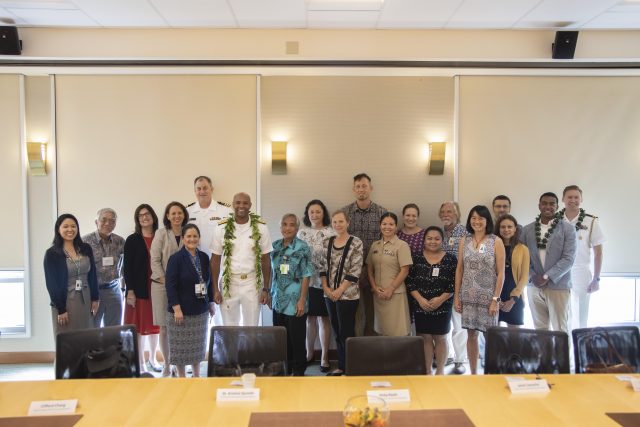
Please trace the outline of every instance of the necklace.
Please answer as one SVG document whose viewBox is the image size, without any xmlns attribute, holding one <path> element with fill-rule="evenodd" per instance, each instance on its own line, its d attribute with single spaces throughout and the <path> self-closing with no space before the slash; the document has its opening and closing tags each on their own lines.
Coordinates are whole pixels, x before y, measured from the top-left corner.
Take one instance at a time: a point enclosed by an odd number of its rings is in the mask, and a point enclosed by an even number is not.
<svg viewBox="0 0 640 427">
<path fill-rule="evenodd" d="M 562 216 L 558 214 L 555 215 L 551 223 L 549 228 L 542 239 L 541 236 L 541 213 L 535 218 L 535 230 L 537 247 L 540 249 L 546 249 L 549 237 L 553 232 L 555 228 L 559 222 L 561 220 Z"/>
<path fill-rule="evenodd" d="M 231 258 L 233 246 L 232 242 L 235 238 L 235 216 L 230 216 L 225 223 L 223 246 L 224 266 L 222 277 L 223 287 L 223 294 L 225 298 L 230 297 L 229 291 L 229 287 L 231 279 Z M 255 243 L 253 250 L 255 259 L 254 266 L 256 274 L 256 289 L 259 290 L 262 288 L 262 268 L 261 259 L 262 255 L 259 243 L 261 238 L 261 234 L 259 230 L 258 224 L 263 222 L 258 215 L 250 213 L 250 218 L 251 238 Z"/>
<path fill-rule="evenodd" d="M 579 212 L 575 226 L 576 231 L 578 231 L 582 229 L 582 224 L 586 215 L 586 213 L 584 209 L 580 208 Z M 565 216 L 566 209 L 564 207 L 558 214 L 561 218 Z"/>
</svg>

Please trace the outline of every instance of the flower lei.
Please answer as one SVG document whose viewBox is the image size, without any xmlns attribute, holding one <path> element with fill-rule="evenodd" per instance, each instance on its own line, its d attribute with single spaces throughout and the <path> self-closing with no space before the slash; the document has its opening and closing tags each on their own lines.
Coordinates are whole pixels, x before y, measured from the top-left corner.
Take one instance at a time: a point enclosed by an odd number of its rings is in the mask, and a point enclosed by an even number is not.
<svg viewBox="0 0 640 427">
<path fill-rule="evenodd" d="M 550 227 L 543 237 L 541 239 L 541 224 L 540 220 L 542 215 L 540 213 L 535 220 L 535 230 L 537 246 L 540 249 L 546 249 L 549 237 L 553 232 L 555 228 L 562 218 L 563 217 L 558 214 L 555 215 Z"/>
<path fill-rule="evenodd" d="M 230 298 L 229 289 L 231 278 L 231 258 L 233 246 L 232 240 L 235 240 L 235 218 L 232 214 L 226 221 L 225 225 L 223 245 L 224 267 L 222 276 L 223 294 L 225 298 Z M 251 238 L 255 241 L 254 249 L 256 278 L 256 287 L 258 290 L 262 288 L 262 265 L 261 261 L 262 255 L 259 243 L 262 236 L 257 225 L 262 222 L 259 215 L 250 213 Z"/>
<path fill-rule="evenodd" d="M 586 215 L 586 213 L 584 209 L 580 208 L 579 211 L 577 222 L 576 221 L 575 227 L 576 231 L 583 229 L 583 228 L 582 224 Z M 558 215 L 562 218 L 564 217 L 566 209 L 564 207 L 562 210 L 558 212 Z"/>
</svg>

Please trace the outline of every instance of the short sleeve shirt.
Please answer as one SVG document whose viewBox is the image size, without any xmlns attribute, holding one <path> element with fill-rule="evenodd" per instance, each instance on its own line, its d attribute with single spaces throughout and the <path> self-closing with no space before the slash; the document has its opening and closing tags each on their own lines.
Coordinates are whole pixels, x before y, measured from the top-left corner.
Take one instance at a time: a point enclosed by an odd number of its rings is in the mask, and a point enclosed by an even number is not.
<svg viewBox="0 0 640 427">
<path fill-rule="evenodd" d="M 115 234 L 111 234 L 106 242 L 102 239 L 97 231 L 82 237 L 83 242 L 87 243 L 91 247 L 94 257 L 98 283 L 101 285 L 106 284 L 111 284 L 115 281 L 120 281 L 121 277 L 121 270 L 124 247 L 125 240 L 120 236 Z"/>
<path fill-rule="evenodd" d="M 458 253 L 460 239 L 468 234 L 464 225 L 459 223 L 450 231 L 444 230 L 444 238 L 442 244 L 443 249 L 448 253 L 457 257 Z"/>
<path fill-rule="evenodd" d="M 310 279 L 310 283 L 309 286 L 322 289 L 322 283 L 319 274 L 319 272 L 322 267 L 325 255 L 324 248 L 324 241 L 330 237 L 335 235 L 335 231 L 330 227 L 328 226 L 321 229 L 305 228 L 300 229 L 297 236 L 308 245 L 311 251 L 311 260 L 314 268 L 314 272 Z"/>
<path fill-rule="evenodd" d="M 272 309 L 279 313 L 291 316 L 296 315 L 296 304 L 300 297 L 302 279 L 306 277 L 310 277 L 314 271 L 311 261 L 311 252 L 309 246 L 303 241 L 295 237 L 294 239 L 288 246 L 284 247 L 282 239 L 275 241 L 273 245 L 273 250 L 271 253 L 271 264 L 273 273 L 271 290 L 272 302 Z M 308 309 L 308 297 L 305 306 L 305 313 Z"/>
<path fill-rule="evenodd" d="M 346 212 L 349 219 L 349 224 L 348 233 L 357 237 L 362 241 L 364 250 L 364 257 L 366 260 L 370 246 L 373 242 L 381 238 L 380 229 L 380 218 L 387 210 L 383 207 L 371 202 L 368 208 L 364 209 L 359 208 L 356 202 L 344 207 L 343 210 Z"/>
<path fill-rule="evenodd" d="M 370 248 L 366 263 L 373 266 L 376 285 L 387 290 L 400 271 L 401 267 L 413 265 L 413 263 L 410 249 L 407 243 L 395 236 L 387 241 L 380 240 L 373 242 Z M 405 285 L 403 283 L 395 289 L 394 293 L 406 293 Z"/>
<path fill-rule="evenodd" d="M 207 208 L 201 208 L 197 202 L 191 205 L 187 209 L 189 216 L 189 223 L 197 225 L 200 231 L 200 241 L 198 249 L 204 252 L 210 257 L 211 255 L 211 244 L 219 221 L 228 217 L 233 212 L 230 208 L 212 199 L 211 205 Z"/>
<path fill-rule="evenodd" d="M 231 274 L 240 274 L 255 273 L 255 256 L 254 252 L 255 242 L 250 235 L 252 235 L 250 221 L 244 224 L 235 224 L 235 237 L 232 241 L 231 260 Z M 216 229 L 211 247 L 211 253 L 222 256 L 221 265 L 224 265 L 225 259 L 223 251 L 225 224 L 219 224 Z M 263 255 L 271 252 L 273 249 L 268 229 L 265 224 L 259 223 L 258 228 L 261 236 L 259 242 L 260 248 Z"/>
<path fill-rule="evenodd" d="M 591 263 L 591 247 L 602 245 L 605 241 L 605 237 L 599 225 L 598 217 L 586 214 L 579 230 L 576 230 L 577 245 L 576 256 L 574 263 L 574 267 L 589 267 Z M 573 220 L 569 221 L 565 214 L 564 220 L 575 227 L 577 225 L 578 217 L 577 215 Z"/>
</svg>

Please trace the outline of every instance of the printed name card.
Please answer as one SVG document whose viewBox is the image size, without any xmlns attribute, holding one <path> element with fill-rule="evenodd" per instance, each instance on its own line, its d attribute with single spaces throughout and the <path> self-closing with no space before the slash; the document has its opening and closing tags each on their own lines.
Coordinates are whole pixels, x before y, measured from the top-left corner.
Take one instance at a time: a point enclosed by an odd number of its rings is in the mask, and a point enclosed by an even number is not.
<svg viewBox="0 0 640 427">
<path fill-rule="evenodd" d="M 405 403 L 411 401 L 410 394 L 408 389 L 395 389 L 393 390 L 368 390 L 367 393 L 368 398 L 374 397 L 381 398 L 388 403 L 397 403 L 401 402 Z M 371 403 L 376 403 L 374 402 L 368 402 Z"/>
<path fill-rule="evenodd" d="M 77 406 L 78 400 L 74 399 L 72 400 L 63 400 L 41 401 L 35 401 L 31 402 L 28 413 L 28 415 L 51 415 L 74 414 Z"/>
<path fill-rule="evenodd" d="M 635 392 L 640 392 L 640 378 L 632 378 L 630 382 L 632 387 Z"/>
<path fill-rule="evenodd" d="M 371 387 L 378 388 L 391 387 L 391 383 L 388 381 L 373 381 L 370 383 Z"/>
<path fill-rule="evenodd" d="M 220 388 L 217 391 L 217 395 L 216 400 L 219 402 L 230 402 L 253 401 L 260 401 L 260 389 L 258 388 L 230 389 Z"/>
<path fill-rule="evenodd" d="M 508 381 L 508 385 L 513 395 L 514 394 L 522 395 L 525 394 L 534 394 L 545 393 L 550 391 L 548 383 L 545 379 L 539 379 L 537 380 L 524 380 Z"/>
</svg>

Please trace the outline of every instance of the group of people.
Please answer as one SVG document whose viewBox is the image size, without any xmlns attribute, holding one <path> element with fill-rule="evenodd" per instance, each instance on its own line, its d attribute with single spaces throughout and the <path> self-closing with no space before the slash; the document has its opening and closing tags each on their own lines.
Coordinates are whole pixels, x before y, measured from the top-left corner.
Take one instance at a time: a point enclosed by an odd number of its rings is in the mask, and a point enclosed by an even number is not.
<svg viewBox="0 0 640 427">
<path fill-rule="evenodd" d="M 258 326 L 262 304 L 272 309 L 274 325 L 287 328 L 289 374 L 303 376 L 307 365 L 313 359 L 318 336 L 321 346 L 320 370 L 332 376 L 345 373 L 345 346 L 347 338 L 358 335 L 406 336 L 414 332 L 424 338 L 427 370 L 431 374 L 434 358 L 436 374 L 443 374 L 448 354 L 449 331 L 455 354 L 453 373 L 463 373 L 466 353 L 472 374 L 477 373 L 479 333 L 502 322 L 513 328 L 524 324 L 524 288 L 536 328 L 569 331 L 571 311 L 574 315 L 574 328 L 587 326 L 589 295 L 598 289 L 604 239 L 596 218 L 581 209 L 582 190 L 574 185 L 563 190 L 564 210 L 557 212 L 559 198 L 553 193 L 544 193 L 539 200 L 540 216 L 523 228 L 510 213 L 511 203 L 507 195 L 494 198 L 491 210 L 479 204 L 471 209 L 464 225 L 457 202 L 444 202 L 439 209 L 440 226 L 418 227 L 420 208 L 412 202 L 402 209 L 402 227 L 397 215 L 372 201 L 373 181 L 363 172 L 353 177 L 354 202 L 330 214 L 324 203 L 316 198 L 305 206 L 302 221 L 293 213 L 285 213 L 280 222 L 281 238 L 272 242 L 266 223 L 251 211 L 251 197 L 245 193 L 235 194 L 231 208 L 212 199 L 213 185 L 209 178 L 201 175 L 193 181 L 197 202 L 187 207 L 175 201 L 165 207 L 162 230 L 153 207 L 142 203 L 134 212 L 135 232 L 125 239 L 113 233 L 118 218 L 112 209 L 101 209 L 96 216 L 96 231 L 81 238 L 76 217 L 63 213 L 56 222 L 54 240 L 44 259 L 46 283 L 51 299 L 54 332 L 122 323 L 124 294 L 124 323 L 136 325 L 142 350 L 149 343 L 149 360 L 139 360 L 142 368 L 170 376 L 174 365 L 181 377 L 189 364 L 197 377 L 200 363 L 204 359 L 208 325 L 218 306 L 222 325 Z M 329 342 L 332 330 L 336 340 L 338 367 L 332 371 L 329 362 Z M 156 359 L 158 342 L 165 362 L 161 366 Z M 590 270 L 591 251 L 595 254 L 593 274 Z"/>
</svg>

